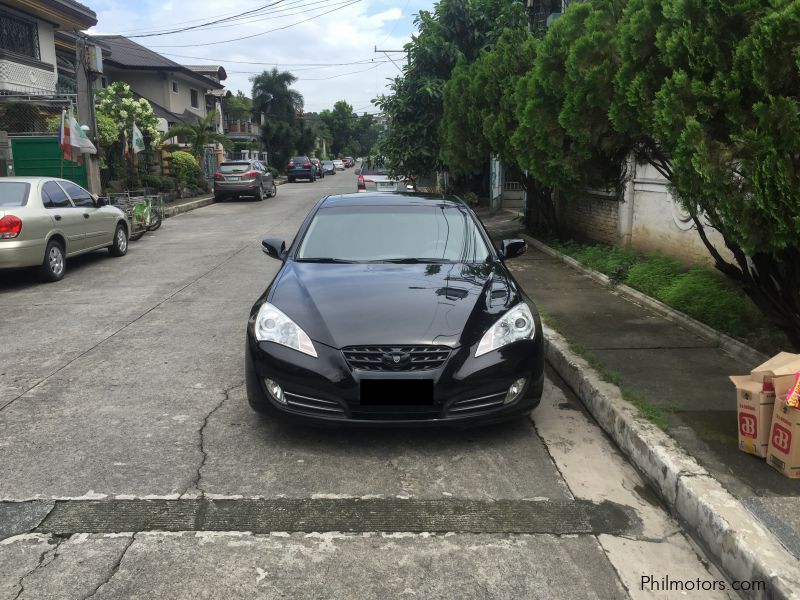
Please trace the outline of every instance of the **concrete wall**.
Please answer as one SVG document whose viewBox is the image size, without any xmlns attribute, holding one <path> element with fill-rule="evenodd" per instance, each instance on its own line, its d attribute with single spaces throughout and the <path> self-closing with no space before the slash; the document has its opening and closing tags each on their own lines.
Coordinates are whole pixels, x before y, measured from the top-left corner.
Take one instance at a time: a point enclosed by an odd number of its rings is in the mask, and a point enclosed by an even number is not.
<svg viewBox="0 0 800 600">
<path fill-rule="evenodd" d="M 57 79 L 57 65 L 54 36 L 54 28 L 52 24 L 25 13 L 3 5 L 3 10 L 28 22 L 35 22 L 37 26 L 40 57 L 38 61 L 53 65 L 53 70 L 46 70 L 25 62 L 15 60 L 11 58 L 0 60 L 0 90 L 10 92 L 38 94 L 39 93 L 54 93 Z"/>
<path fill-rule="evenodd" d="M 206 102 L 205 98 L 206 88 L 198 81 L 179 73 L 172 73 L 169 79 L 168 89 L 169 91 L 169 104 L 163 105 L 172 112 L 178 114 L 182 114 L 187 110 L 201 118 L 206 116 Z M 198 108 L 192 107 L 190 89 L 196 90 L 198 94 Z M 178 84 L 178 93 L 172 91 L 172 80 Z"/>
<path fill-rule="evenodd" d="M 169 79 L 163 79 L 161 72 L 145 71 L 133 71 L 122 69 L 116 69 L 110 66 L 104 65 L 104 75 L 107 79 L 109 84 L 120 81 L 124 82 L 130 85 L 131 89 L 148 100 L 167 108 Z"/>
<path fill-rule="evenodd" d="M 634 176 L 621 198 L 611 195 L 588 191 L 557 203 L 561 224 L 568 233 L 581 240 L 615 244 L 630 244 L 634 249 L 644 252 L 660 251 L 673 256 L 686 264 L 709 264 L 713 262 L 690 217 L 670 192 L 665 179 L 651 166 L 639 164 L 635 169 Z M 706 228 L 707 236 L 725 258 L 731 258 L 720 235 L 714 229 Z"/>
</svg>

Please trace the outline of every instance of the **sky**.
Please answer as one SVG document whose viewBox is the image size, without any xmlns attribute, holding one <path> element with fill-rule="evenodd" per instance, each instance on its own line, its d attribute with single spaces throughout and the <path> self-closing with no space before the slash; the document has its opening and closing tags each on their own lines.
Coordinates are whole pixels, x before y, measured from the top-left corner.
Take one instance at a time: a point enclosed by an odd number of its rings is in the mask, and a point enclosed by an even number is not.
<svg viewBox="0 0 800 600">
<path fill-rule="evenodd" d="M 222 0 L 89 0 L 88 5 L 97 13 L 98 23 L 89 33 L 124 35 L 180 64 L 218 64 L 224 67 L 229 77 L 222 83 L 233 92 L 240 90 L 249 96 L 251 91 L 250 77 L 274 66 L 281 70 L 292 72 L 299 80 L 292 86 L 303 95 L 305 113 L 331 109 L 337 100 L 346 100 L 358 114 L 379 112 L 371 101 L 380 94 L 389 93 L 388 80 L 398 75 L 406 57 L 404 53 L 379 54 L 373 50 L 401 50 L 415 32 L 414 17 L 421 10 L 431 10 L 434 0 L 320 0 L 308 3 L 284 0 L 244 0 L 233 2 Z M 238 19 L 187 31 L 146 37 L 132 37 L 143 34 L 159 33 L 199 25 L 248 11 L 262 9 Z M 243 40 L 215 43 L 246 36 L 253 36 Z"/>
</svg>

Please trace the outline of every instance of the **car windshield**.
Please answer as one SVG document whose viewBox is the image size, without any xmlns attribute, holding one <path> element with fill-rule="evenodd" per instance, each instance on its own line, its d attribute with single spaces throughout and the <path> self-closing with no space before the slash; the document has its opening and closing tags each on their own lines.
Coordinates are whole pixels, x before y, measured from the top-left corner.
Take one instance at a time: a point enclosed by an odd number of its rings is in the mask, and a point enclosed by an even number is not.
<svg viewBox="0 0 800 600">
<path fill-rule="evenodd" d="M 489 257 L 489 251 L 474 221 L 466 211 L 458 207 L 445 204 L 404 206 L 352 206 L 321 208 L 310 223 L 297 255 L 297 260 L 365 262 L 439 262 L 482 263 Z"/>
<path fill-rule="evenodd" d="M 223 173 L 242 173 L 250 169 L 250 163 L 220 163 L 220 171 Z"/>
<path fill-rule="evenodd" d="M 370 164 L 362 167 L 361 172 L 364 175 L 388 175 L 388 168 L 383 165 L 379 164 Z"/>
<path fill-rule="evenodd" d="M 301 156 L 296 156 L 291 159 L 291 162 L 296 163 L 304 163 L 309 162 L 309 158 Z"/>
<path fill-rule="evenodd" d="M 0 182 L 0 207 L 20 207 L 26 205 L 30 188 L 30 184 L 22 182 Z"/>
</svg>

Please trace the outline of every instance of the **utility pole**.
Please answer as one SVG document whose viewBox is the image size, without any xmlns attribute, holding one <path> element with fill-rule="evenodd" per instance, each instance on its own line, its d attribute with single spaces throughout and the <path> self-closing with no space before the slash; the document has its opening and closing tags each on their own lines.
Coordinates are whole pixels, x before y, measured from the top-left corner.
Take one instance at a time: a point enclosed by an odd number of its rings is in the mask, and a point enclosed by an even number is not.
<svg viewBox="0 0 800 600">
<path fill-rule="evenodd" d="M 402 69 L 394 62 L 389 55 L 389 53 L 405 53 L 407 56 L 407 65 L 410 66 L 411 62 L 410 53 L 410 49 L 396 50 L 382 50 L 378 49 L 375 45 L 374 50 L 375 53 L 383 53 L 402 73 Z"/>
<path fill-rule="evenodd" d="M 90 128 L 88 135 L 96 147 L 98 147 L 96 117 L 91 83 L 93 78 L 88 71 L 88 53 L 85 35 L 80 32 L 76 32 L 76 59 L 75 63 L 77 88 L 77 108 L 79 119 Z M 97 195 L 101 194 L 101 183 L 97 155 L 87 155 L 86 167 L 88 188 L 91 193 Z"/>
</svg>

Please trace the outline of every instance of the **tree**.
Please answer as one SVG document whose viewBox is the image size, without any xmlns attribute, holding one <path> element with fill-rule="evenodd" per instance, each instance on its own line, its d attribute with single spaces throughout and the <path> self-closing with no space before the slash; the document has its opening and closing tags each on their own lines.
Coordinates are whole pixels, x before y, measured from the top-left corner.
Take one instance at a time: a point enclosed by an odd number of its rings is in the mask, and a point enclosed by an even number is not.
<svg viewBox="0 0 800 600">
<path fill-rule="evenodd" d="M 218 143 L 227 149 L 232 149 L 232 141 L 224 135 L 213 131 L 213 122 L 216 112 L 212 110 L 204 117 L 199 119 L 197 123 L 193 125 L 182 124 L 174 126 L 162 135 L 162 143 L 168 140 L 180 136 L 187 137 L 190 148 L 190 153 L 199 160 L 203 157 L 206 145 Z"/>
<path fill-rule="evenodd" d="M 270 71 L 265 71 L 251 78 L 252 85 L 253 111 L 257 113 L 264 113 L 269 118 L 273 118 L 287 122 L 292 122 L 303 111 L 303 95 L 289 87 L 298 80 L 292 73 L 274 68 Z"/>
<path fill-rule="evenodd" d="M 227 118 L 234 120 L 246 120 L 251 116 L 253 109 L 253 101 L 245 95 L 240 89 L 235 95 L 225 98 L 224 103 L 224 113 Z"/>
<path fill-rule="evenodd" d="M 439 130 L 443 112 L 443 87 L 460 60 L 470 63 L 476 60 L 482 51 L 493 46 L 506 27 L 522 29 L 525 21 L 522 3 L 505 0 L 442 0 L 434 5 L 434 12 L 421 11 L 415 20 L 419 32 L 406 47 L 411 63 L 403 69 L 403 77 L 396 78 L 390 85 L 392 95 L 378 97 L 375 102 L 388 117 L 389 127 L 379 144 L 380 151 L 398 173 L 406 175 L 420 175 L 433 173 L 442 167 Z"/>
<path fill-rule="evenodd" d="M 103 122 L 106 138 L 111 137 L 110 130 L 112 126 L 116 129 L 116 136 L 112 139 L 118 139 L 124 130 L 130 134 L 134 121 L 148 143 L 153 143 L 159 139 L 158 121 L 149 102 L 144 98 L 136 99 L 129 85 L 123 82 L 114 82 L 106 88 L 95 93 L 97 115 Z"/>
</svg>

